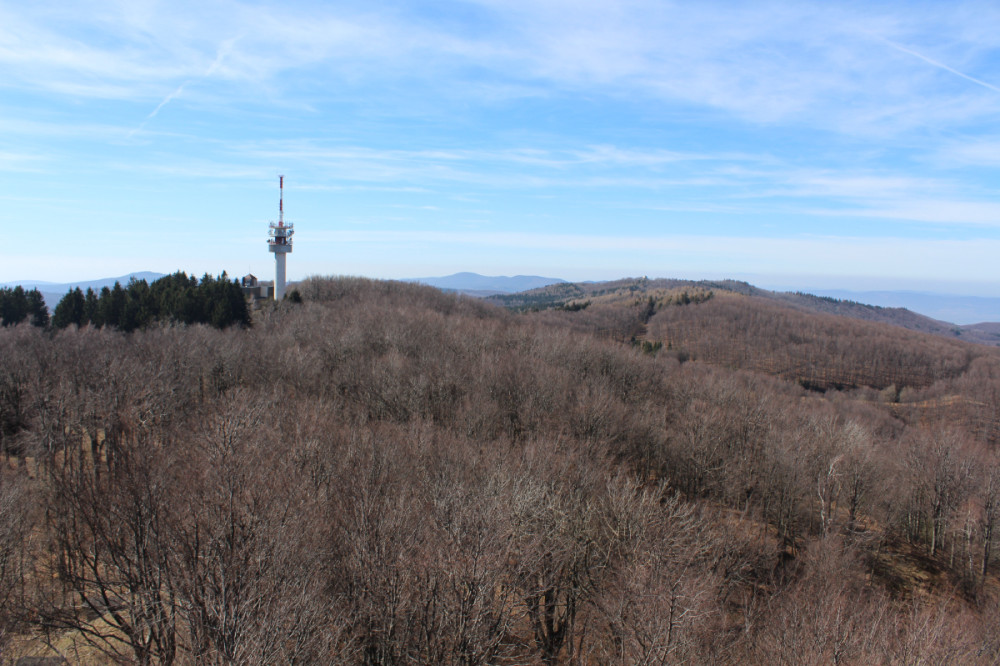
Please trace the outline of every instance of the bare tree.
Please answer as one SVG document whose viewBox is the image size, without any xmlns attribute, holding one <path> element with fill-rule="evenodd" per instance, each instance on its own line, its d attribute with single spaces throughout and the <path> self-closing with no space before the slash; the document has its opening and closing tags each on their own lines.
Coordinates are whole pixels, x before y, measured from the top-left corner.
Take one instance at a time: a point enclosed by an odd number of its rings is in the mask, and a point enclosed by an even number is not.
<svg viewBox="0 0 1000 666">
<path fill-rule="evenodd" d="M 6 648 L 10 639 L 25 621 L 24 610 L 33 592 L 27 588 L 27 577 L 32 568 L 32 560 L 38 556 L 33 531 L 38 511 L 37 498 L 27 484 L 22 472 L 0 468 L 0 663 L 4 663 L 7 652 Z"/>
<path fill-rule="evenodd" d="M 962 503 L 971 489 L 972 460 L 966 454 L 962 436 L 954 431 L 939 431 L 930 433 L 918 432 L 912 441 L 912 452 L 909 461 L 916 496 L 917 510 L 922 510 L 924 518 L 922 522 L 926 531 L 929 553 L 933 557 L 943 545 L 954 512 Z"/>
<path fill-rule="evenodd" d="M 665 495 L 665 488 L 640 489 L 634 482 L 619 479 L 612 481 L 602 513 L 613 539 L 613 574 L 597 596 L 596 603 L 607 626 L 607 638 L 601 651 L 602 662 L 628 664 L 664 664 L 698 658 L 702 653 L 699 633 L 719 617 L 718 599 L 719 581 L 711 569 L 711 552 L 716 544 L 694 506 L 685 503 L 675 494 Z"/>
<path fill-rule="evenodd" d="M 176 469 L 177 503 L 182 507 L 171 525 L 179 591 L 184 600 L 185 620 L 190 636 L 188 648 L 197 664 L 248 664 L 303 663 L 319 658 L 323 618 L 321 542 L 317 530 L 317 506 L 310 501 L 307 487 L 300 482 L 287 444 L 275 433 L 273 415 L 281 415 L 277 402 L 237 390 L 218 403 L 215 412 L 207 415 L 200 429 L 192 428 L 192 442 L 183 461 Z"/>
<path fill-rule="evenodd" d="M 752 656 L 747 656 L 748 660 L 780 664 L 832 664 L 881 663 L 887 647 L 893 636 L 893 612 L 888 598 L 874 590 L 864 588 L 862 580 L 856 575 L 858 554 L 837 536 L 829 536 L 811 544 L 803 556 L 796 575 L 766 600 L 767 610 L 757 621 L 752 630 Z"/>
<path fill-rule="evenodd" d="M 596 505 L 599 491 L 587 462 L 572 457 L 543 459 L 555 452 L 533 448 L 519 471 L 521 477 L 510 497 L 511 522 L 517 562 L 516 577 L 536 648 L 545 664 L 558 664 L 564 649 L 568 659 L 573 660 L 587 637 L 587 625 L 577 623 L 586 605 L 590 603 L 609 562 L 609 535 L 601 523 Z"/>
<path fill-rule="evenodd" d="M 180 601 L 170 554 L 168 519 L 172 499 L 163 471 L 167 462 L 163 449 L 148 439 L 116 443 L 117 454 L 107 472 L 101 475 L 81 450 L 69 448 L 62 460 L 49 466 L 49 482 L 52 490 L 46 515 L 52 548 L 51 557 L 61 586 L 40 611 L 45 628 L 75 630 L 96 647 L 118 660 L 128 655 L 138 664 L 171 664 L 177 655 L 177 629 Z"/>
<path fill-rule="evenodd" d="M 1000 465 L 994 457 L 985 467 L 982 471 L 983 480 L 981 485 L 980 494 L 982 506 L 979 523 L 979 529 L 981 534 L 982 554 L 981 575 L 984 583 L 988 572 L 993 550 L 993 542 L 996 528 L 1000 518 Z"/>
</svg>

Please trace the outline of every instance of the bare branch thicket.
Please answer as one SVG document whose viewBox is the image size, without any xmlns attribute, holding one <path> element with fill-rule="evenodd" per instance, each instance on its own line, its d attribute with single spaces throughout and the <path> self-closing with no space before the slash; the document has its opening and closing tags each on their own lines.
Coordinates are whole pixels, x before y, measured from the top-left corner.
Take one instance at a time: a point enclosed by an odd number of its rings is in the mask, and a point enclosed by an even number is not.
<svg viewBox="0 0 1000 666">
<path fill-rule="evenodd" d="M 62 461 L 49 467 L 48 479 L 51 490 L 46 516 L 58 584 L 39 611 L 42 626 L 50 630 L 72 630 L 112 658 L 132 660 L 139 664 L 171 664 L 177 655 L 177 627 L 180 609 L 177 580 L 170 556 L 172 546 L 168 523 L 174 500 L 164 470 L 170 463 L 168 454 L 149 437 L 113 443 L 116 453 L 105 474 L 94 473 L 98 467 L 79 449 L 68 448 Z"/>
<path fill-rule="evenodd" d="M 563 656 L 571 662 L 586 650 L 590 638 L 587 611 L 607 572 L 611 555 L 611 536 L 602 523 L 597 508 L 602 485 L 600 476 L 593 467 L 593 461 L 573 453 L 562 455 L 538 442 L 531 442 L 526 448 L 523 461 L 511 473 L 517 475 L 511 487 L 509 506 L 516 565 L 515 574 L 536 650 L 545 664 L 559 663 Z"/>
<path fill-rule="evenodd" d="M 465 440 L 427 433 L 420 475 L 420 495 L 427 512 L 426 536 L 420 540 L 415 564 L 420 573 L 416 582 L 417 659 L 425 663 L 458 664 L 490 664 L 519 655 L 512 638 L 516 628 L 518 596 L 511 570 L 515 554 L 510 535 L 508 505 L 510 478 L 499 469 L 497 457 L 490 452 L 476 453 Z"/>
<path fill-rule="evenodd" d="M 290 442 L 279 436 L 274 426 L 284 411 L 279 401 L 235 389 L 209 412 L 200 428 L 194 425 L 184 460 L 174 469 L 178 508 L 172 527 L 173 551 L 188 638 L 186 647 L 196 664 L 244 664 L 313 663 L 326 657 L 325 635 L 331 615 L 323 596 L 323 528 L 319 504 L 299 472 Z"/>
<path fill-rule="evenodd" d="M 40 514 L 37 495 L 32 489 L 22 471 L 0 467 L 0 663 L 5 663 L 8 642 L 33 619 L 25 611 L 30 607 L 34 595 L 30 577 L 39 554 L 33 528 Z"/>
<path fill-rule="evenodd" d="M 621 477 L 612 480 L 601 503 L 600 513 L 609 534 L 612 551 L 609 580 L 596 595 L 596 606 L 605 629 L 592 651 L 601 663 L 642 664 L 678 663 L 703 658 L 711 651 L 705 634 L 718 627 L 722 618 L 719 605 L 720 580 L 712 570 L 712 555 L 718 546 L 706 523 L 691 504 L 683 502 L 677 494 L 667 494 L 664 487 L 642 489 L 633 481 Z"/>
<path fill-rule="evenodd" d="M 987 463 L 981 471 L 981 480 L 978 491 L 981 508 L 978 527 L 981 539 L 982 553 L 980 584 L 984 583 L 989 570 L 993 556 L 993 549 L 996 529 L 1000 520 L 1000 463 L 994 454 L 988 458 Z"/>
<path fill-rule="evenodd" d="M 964 503 L 972 488 L 974 466 L 962 434 L 956 431 L 929 431 L 911 429 L 911 437 L 903 441 L 909 447 L 905 465 L 911 494 L 905 517 L 905 528 L 910 539 L 926 543 L 930 556 L 934 557 L 944 545 L 956 511 Z"/>
<path fill-rule="evenodd" d="M 832 535 L 812 542 L 802 555 L 795 574 L 772 595 L 764 600 L 766 609 L 751 630 L 744 659 L 779 664 L 831 664 L 884 663 L 895 634 L 893 623 L 896 613 L 887 595 L 865 585 L 858 553 L 838 536 Z"/>
<path fill-rule="evenodd" d="M 334 482 L 338 491 L 331 494 L 330 514 L 333 527 L 329 551 L 332 558 L 330 589 L 349 622 L 350 644 L 345 648 L 356 652 L 355 660 L 372 664 L 398 663 L 405 659 L 418 632 L 412 600 L 419 571 L 413 565 L 424 527 L 422 507 L 408 476 L 413 457 L 406 443 L 384 432 L 358 431 L 353 434 L 349 447 L 342 451 Z"/>
<path fill-rule="evenodd" d="M 652 315 L 648 325 L 706 360 L 796 378 L 801 385 L 681 360 L 680 348 L 653 357 L 608 338 L 636 333 L 634 305 L 518 317 L 420 287 L 362 280 L 314 281 L 304 287 L 307 303 L 277 309 L 248 332 L 164 326 L 131 334 L 72 327 L 50 337 L 19 328 L 0 330 L 0 421 L 7 423 L 4 447 L 42 453 L 50 491 L 33 534 L 51 546 L 52 565 L 35 605 L 45 628 L 77 630 L 119 661 L 228 663 L 763 662 L 911 662 L 987 660 L 997 646 L 986 618 L 993 586 L 987 582 L 947 608 L 887 601 L 878 588 L 892 582 L 893 559 L 923 549 L 912 561 L 937 579 L 926 587 L 935 602 L 947 595 L 958 571 L 990 573 L 995 510 L 993 473 L 967 464 L 985 457 L 970 442 L 988 442 L 996 367 L 960 345 L 904 335 L 904 342 L 870 326 L 839 328 L 826 319 L 780 319 L 774 310 L 723 298 Z M 839 389 L 869 382 L 905 404 L 880 402 L 876 388 Z M 893 543 L 894 530 L 912 537 L 912 545 Z"/>
</svg>

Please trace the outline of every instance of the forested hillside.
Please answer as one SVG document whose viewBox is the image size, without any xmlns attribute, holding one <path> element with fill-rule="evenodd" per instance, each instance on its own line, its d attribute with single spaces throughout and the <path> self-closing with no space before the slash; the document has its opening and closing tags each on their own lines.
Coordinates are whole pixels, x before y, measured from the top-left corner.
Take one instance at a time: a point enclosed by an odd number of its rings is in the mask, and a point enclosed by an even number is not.
<svg viewBox="0 0 1000 666">
<path fill-rule="evenodd" d="M 62 654 L 72 663 L 211 664 L 321 664 L 996 663 L 1000 658 L 996 532 L 1000 515 L 1000 356 L 995 349 L 873 323 L 798 311 L 722 285 L 662 285 L 584 290 L 522 314 L 416 285 L 355 279 L 316 279 L 300 284 L 303 301 L 262 310 L 250 328 L 155 324 L 131 332 L 76 324 L 50 333 L 25 324 L 0 328 L 0 441 L 6 461 L 0 479 L 0 663 L 25 655 Z"/>
<path fill-rule="evenodd" d="M 876 323 L 889 324 L 918 332 L 924 332 L 965 341 L 1000 346 L 1000 333 L 992 323 L 961 326 L 936 320 L 899 307 L 883 307 L 797 292 L 774 292 L 733 280 L 709 281 L 694 281 L 670 279 L 628 278 L 610 282 L 584 283 L 564 283 L 519 293 L 489 296 L 486 300 L 495 304 L 518 311 L 540 310 L 570 306 L 576 307 L 597 296 L 602 300 L 620 300 L 625 294 L 676 292 L 705 292 L 712 291 L 759 298 L 783 309 L 791 308 L 807 314 L 829 314 Z"/>
</svg>

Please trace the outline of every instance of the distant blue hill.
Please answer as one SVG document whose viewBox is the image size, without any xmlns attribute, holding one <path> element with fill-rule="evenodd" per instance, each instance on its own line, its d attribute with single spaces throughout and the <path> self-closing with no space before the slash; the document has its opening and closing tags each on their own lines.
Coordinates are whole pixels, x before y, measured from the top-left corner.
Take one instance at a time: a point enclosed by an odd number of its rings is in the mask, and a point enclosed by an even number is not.
<svg viewBox="0 0 1000 666">
<path fill-rule="evenodd" d="M 841 290 L 809 290 L 816 295 L 851 301 L 884 307 L 901 307 L 937 320 L 963 325 L 967 325 L 988 322 L 1000 322 L 1000 298 L 967 296 L 909 291 L 870 291 L 860 292 Z"/>
<path fill-rule="evenodd" d="M 483 295 L 514 293 L 547 286 L 553 284 L 566 282 L 561 279 L 536 276 L 484 276 L 476 273 L 462 272 L 443 277 L 412 278 L 403 281 L 425 284 L 444 290 Z"/>
<path fill-rule="evenodd" d="M 50 312 L 68 291 L 77 287 L 84 291 L 91 287 L 97 293 L 104 287 L 112 287 L 117 281 L 125 287 L 131 279 L 145 280 L 149 283 L 166 275 L 154 272 L 145 271 L 132 273 L 118 277 L 105 278 L 96 280 L 66 283 L 56 283 L 41 281 L 23 281 L 7 283 L 0 286 L 12 288 L 19 285 L 26 290 L 37 289 L 42 295 Z"/>
</svg>

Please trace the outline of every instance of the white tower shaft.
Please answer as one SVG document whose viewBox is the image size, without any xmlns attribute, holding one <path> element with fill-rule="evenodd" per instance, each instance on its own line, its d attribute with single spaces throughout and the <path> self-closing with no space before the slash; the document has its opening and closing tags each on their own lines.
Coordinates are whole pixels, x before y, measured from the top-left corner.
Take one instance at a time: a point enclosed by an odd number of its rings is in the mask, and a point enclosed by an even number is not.
<svg viewBox="0 0 1000 666">
<path fill-rule="evenodd" d="M 275 273 L 274 300 L 280 300 L 284 298 L 286 287 L 286 253 L 275 253 Z"/>
</svg>

